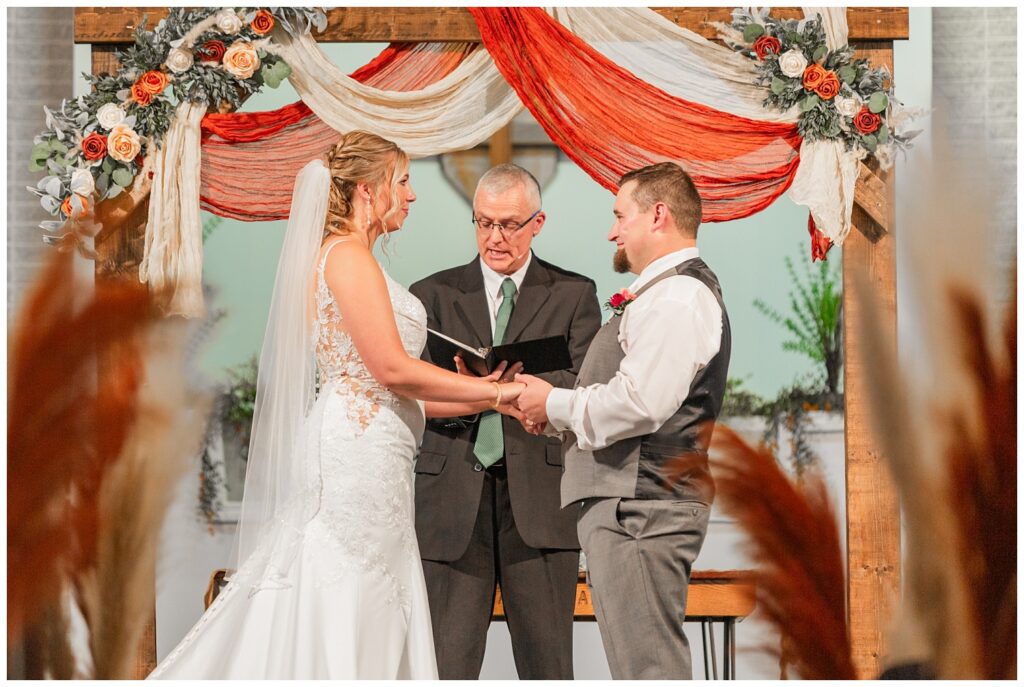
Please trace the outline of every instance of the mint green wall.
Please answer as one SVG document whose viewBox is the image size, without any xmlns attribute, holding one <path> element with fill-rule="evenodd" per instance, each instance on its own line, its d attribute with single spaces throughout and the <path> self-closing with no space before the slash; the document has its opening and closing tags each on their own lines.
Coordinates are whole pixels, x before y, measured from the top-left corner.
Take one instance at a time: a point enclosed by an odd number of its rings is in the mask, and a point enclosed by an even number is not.
<svg viewBox="0 0 1024 687">
<path fill-rule="evenodd" d="M 783 197 L 762 213 L 738 221 L 703 225 L 698 241 L 702 254 L 720 277 L 733 328 L 733 355 L 729 376 L 746 378 L 749 389 L 769 396 L 813 368 L 803 356 L 781 350 L 783 331 L 753 308 L 752 301 L 760 297 L 784 311 L 790 288 L 782 259 L 787 256 L 797 257 L 808 249 L 805 211 Z M 205 243 L 204 280 L 217 291 L 210 306 L 228 310 L 203 355 L 202 368 L 219 377 L 225 367 L 237 364 L 259 351 L 285 222 L 245 223 L 225 219 Z M 563 159 L 552 182 L 544 191 L 544 207 L 549 220 L 533 246 L 542 258 L 596 279 L 601 299 L 632 281 L 632 275 L 616 275 L 610 268 L 612 249 L 605 237 L 610 225 L 613 196 L 590 179 L 570 161 Z M 410 178 L 419 197 L 403 230 L 395 236 L 382 263 L 395 279 L 406 285 L 437 270 L 464 263 L 475 254 L 469 206 L 443 178 L 436 159 L 413 161 Z M 930 8 L 911 8 L 911 41 L 897 42 L 895 71 L 909 92 L 897 91 L 908 104 L 930 106 L 930 88 L 923 90 L 920 78 L 931 73 Z M 338 66 L 348 73 L 370 60 L 385 46 L 380 44 L 324 44 L 324 48 Z M 250 99 L 243 108 L 248 111 L 275 109 L 298 98 L 287 82 Z M 78 45 L 75 63 L 87 70 L 88 52 Z M 841 250 L 833 249 L 831 260 L 841 260 Z"/>
</svg>

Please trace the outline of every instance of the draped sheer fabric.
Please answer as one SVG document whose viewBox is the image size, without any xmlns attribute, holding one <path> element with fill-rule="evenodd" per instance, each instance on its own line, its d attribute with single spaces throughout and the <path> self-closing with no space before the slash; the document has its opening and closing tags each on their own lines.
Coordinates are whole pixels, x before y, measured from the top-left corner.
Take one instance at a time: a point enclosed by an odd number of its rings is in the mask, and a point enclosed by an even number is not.
<svg viewBox="0 0 1024 687">
<path fill-rule="evenodd" d="M 219 215 L 252 222 L 285 218 L 291 199 L 291 181 L 304 162 L 325 152 L 341 132 L 363 127 L 396 142 L 414 157 L 465 149 L 487 140 L 526 105 L 554 142 L 601 185 L 614 191 L 618 177 L 627 170 L 665 160 L 677 161 L 692 175 L 704 202 L 704 221 L 723 221 L 747 216 L 768 206 L 786 190 L 794 201 L 809 208 L 813 225 L 830 241 L 840 244 L 849 231 L 860 156 L 837 143 L 804 141 L 797 133 L 795 110 L 779 114 L 762 106 L 762 88 L 753 85 L 755 63 L 643 8 L 473 8 L 485 49 L 464 44 L 393 45 L 349 78 L 332 64 L 311 36 L 275 35 L 280 53 L 293 70 L 289 78 L 303 100 L 272 112 L 206 115 L 199 132 L 197 106 L 176 117 L 157 159 L 141 280 L 175 287 L 168 312 L 190 316 L 202 314 L 200 207 Z M 821 16 L 831 49 L 847 43 L 845 8 L 804 8 L 805 17 Z"/>
<path fill-rule="evenodd" d="M 615 191 L 618 178 L 628 170 L 663 161 L 676 161 L 689 172 L 701 195 L 705 221 L 721 221 L 748 216 L 768 206 L 789 186 L 799 162 L 798 151 L 801 140 L 796 125 L 757 121 L 730 114 L 668 94 L 613 63 L 538 8 L 471 8 L 484 44 L 497 66 L 553 141 L 598 183 Z"/>
</svg>

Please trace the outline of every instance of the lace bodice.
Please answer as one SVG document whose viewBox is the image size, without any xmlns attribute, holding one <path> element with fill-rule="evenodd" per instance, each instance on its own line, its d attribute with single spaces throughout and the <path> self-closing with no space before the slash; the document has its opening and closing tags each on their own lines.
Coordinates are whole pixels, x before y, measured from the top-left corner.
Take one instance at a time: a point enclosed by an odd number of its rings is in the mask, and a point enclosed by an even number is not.
<svg viewBox="0 0 1024 687">
<path fill-rule="evenodd" d="M 366 367 L 351 338 L 342 326 L 342 318 L 335 300 L 326 283 L 324 272 L 327 257 L 338 241 L 326 250 L 318 265 L 316 297 L 317 314 L 313 334 L 319 379 L 321 390 L 330 387 L 349 401 L 348 410 L 349 419 L 364 431 L 383 406 L 395 407 L 400 398 L 377 381 Z M 426 342 L 426 311 L 419 300 L 384 272 L 386 282 L 400 337 L 404 348 L 410 356 L 419 357 Z"/>
</svg>

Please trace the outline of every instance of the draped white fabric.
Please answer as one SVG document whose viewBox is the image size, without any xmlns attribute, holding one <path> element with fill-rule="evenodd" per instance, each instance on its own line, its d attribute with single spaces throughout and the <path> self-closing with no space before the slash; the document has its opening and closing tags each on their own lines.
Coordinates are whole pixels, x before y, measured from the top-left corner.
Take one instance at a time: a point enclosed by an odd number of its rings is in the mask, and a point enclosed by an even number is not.
<svg viewBox="0 0 1024 687">
<path fill-rule="evenodd" d="M 201 121 L 206 112 L 206 105 L 185 102 L 180 104 L 159 150 L 152 146 L 149 154 L 154 156 L 153 175 L 143 257 L 139 269 L 139 280 L 150 285 L 150 290 L 167 298 L 161 304 L 167 314 L 200 317 L 204 314 L 202 290 L 202 234 L 199 199 L 200 171 Z"/>
<path fill-rule="evenodd" d="M 510 121 L 523 107 L 515 92 L 502 77 L 486 50 L 477 50 L 443 79 L 421 90 L 406 92 L 382 91 L 362 84 L 345 75 L 323 52 L 310 35 L 293 38 L 282 34 L 278 51 L 293 70 L 289 79 L 304 102 L 326 123 L 339 131 L 366 129 L 395 142 L 412 157 L 423 157 L 472 147 L 487 139 Z"/>
<path fill-rule="evenodd" d="M 847 151 L 843 143 L 836 141 L 805 141 L 801 144 L 800 163 L 788 193 L 792 201 L 808 208 L 818 229 L 838 246 L 842 244 L 852 228 L 852 215 L 856 182 L 860 172 L 860 160 L 864 155 L 863 151 Z M 848 44 L 848 27 L 846 19 L 846 8 L 829 7 L 825 8 L 804 7 L 805 17 L 812 18 L 817 14 L 821 14 L 828 48 L 833 50 Z"/>
</svg>

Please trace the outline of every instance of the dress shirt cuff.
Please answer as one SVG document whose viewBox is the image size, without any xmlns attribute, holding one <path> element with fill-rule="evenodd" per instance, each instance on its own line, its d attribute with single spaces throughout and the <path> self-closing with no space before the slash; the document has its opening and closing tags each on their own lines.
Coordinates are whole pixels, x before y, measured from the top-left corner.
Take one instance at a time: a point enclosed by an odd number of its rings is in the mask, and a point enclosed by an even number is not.
<svg viewBox="0 0 1024 687">
<path fill-rule="evenodd" d="M 546 413 L 548 417 L 549 425 L 560 432 L 569 429 L 571 425 L 571 410 L 570 403 L 574 390 L 558 388 L 553 388 L 550 392 L 546 402 Z"/>
</svg>

